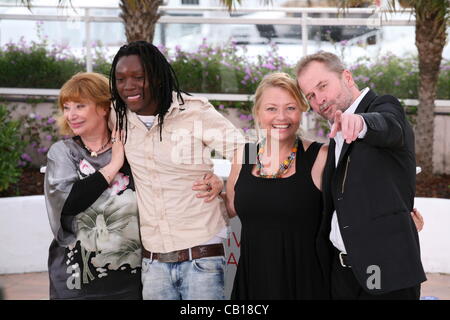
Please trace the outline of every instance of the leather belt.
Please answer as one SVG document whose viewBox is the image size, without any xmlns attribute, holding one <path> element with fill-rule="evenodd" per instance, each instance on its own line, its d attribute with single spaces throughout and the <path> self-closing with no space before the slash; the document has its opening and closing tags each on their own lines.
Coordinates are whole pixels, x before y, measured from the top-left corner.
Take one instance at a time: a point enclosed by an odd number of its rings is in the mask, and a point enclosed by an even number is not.
<svg viewBox="0 0 450 320">
<path fill-rule="evenodd" d="M 348 257 L 346 253 L 342 252 L 336 248 L 335 249 L 336 255 L 337 255 L 341 266 L 345 268 L 351 268 Z"/>
<path fill-rule="evenodd" d="M 150 252 L 143 248 L 143 257 L 161 262 L 173 263 L 178 262 L 182 262 L 206 257 L 217 256 L 224 256 L 224 251 L 223 244 L 212 244 L 210 245 L 203 245 L 194 247 L 187 249 L 179 250 L 166 253 L 154 253 Z"/>
</svg>

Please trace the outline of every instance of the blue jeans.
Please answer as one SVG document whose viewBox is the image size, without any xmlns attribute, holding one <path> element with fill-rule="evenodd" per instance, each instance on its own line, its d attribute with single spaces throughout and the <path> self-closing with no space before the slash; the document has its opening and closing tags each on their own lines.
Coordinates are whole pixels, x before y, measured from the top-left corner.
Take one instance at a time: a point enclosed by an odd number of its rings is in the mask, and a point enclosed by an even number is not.
<svg viewBox="0 0 450 320">
<path fill-rule="evenodd" d="M 225 258 L 222 256 L 215 257 L 209 257 L 182 262 L 172 263 L 159 262 L 158 260 L 151 260 L 147 258 L 143 258 L 142 265 L 143 300 L 224 300 L 224 280 Z"/>
</svg>

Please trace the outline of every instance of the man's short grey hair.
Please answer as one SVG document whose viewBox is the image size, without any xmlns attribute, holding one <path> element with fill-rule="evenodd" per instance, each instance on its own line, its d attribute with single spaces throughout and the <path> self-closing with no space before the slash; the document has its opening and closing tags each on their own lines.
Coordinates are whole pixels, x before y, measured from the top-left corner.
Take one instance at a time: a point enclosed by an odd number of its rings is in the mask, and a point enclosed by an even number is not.
<svg viewBox="0 0 450 320">
<path fill-rule="evenodd" d="M 323 63 L 330 71 L 334 72 L 340 76 L 346 68 L 345 66 L 338 56 L 330 52 L 320 51 L 310 55 L 305 56 L 298 62 L 295 71 L 298 79 L 299 74 L 304 71 L 309 64 L 314 61 Z"/>
</svg>

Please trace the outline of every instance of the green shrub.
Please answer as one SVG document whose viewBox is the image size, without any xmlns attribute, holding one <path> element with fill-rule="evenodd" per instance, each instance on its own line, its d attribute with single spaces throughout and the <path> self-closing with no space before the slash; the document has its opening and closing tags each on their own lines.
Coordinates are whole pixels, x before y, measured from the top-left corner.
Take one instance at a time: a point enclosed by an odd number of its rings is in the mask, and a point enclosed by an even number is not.
<svg viewBox="0 0 450 320">
<path fill-rule="evenodd" d="M 21 169 L 18 165 L 25 145 L 21 138 L 20 129 L 20 122 L 11 120 L 8 110 L 4 105 L 0 105 L 0 191 L 6 190 L 10 184 L 15 183 L 21 175 Z"/>
<path fill-rule="evenodd" d="M 50 51 L 46 48 L 45 43 L 32 43 L 30 46 L 23 41 L 19 44 L 15 44 L 9 43 L 0 53 L 0 70 L 3 70 L 0 74 L 0 87 L 44 88 L 59 88 L 74 74 L 80 71 L 84 70 L 84 65 L 78 61 L 74 57 L 58 55 L 57 50 Z"/>
<path fill-rule="evenodd" d="M 360 88 L 369 87 L 381 95 L 388 94 L 404 99 L 417 99 L 418 93 L 419 76 L 417 58 L 411 57 L 400 58 L 391 54 L 388 54 L 373 62 L 368 58 L 359 59 L 358 63 L 350 67 L 356 82 Z"/>
<path fill-rule="evenodd" d="M 251 58 L 246 57 L 246 47 L 237 47 L 233 42 L 222 46 L 210 46 L 204 41 L 195 52 L 188 52 L 177 46 L 174 51 L 161 46 L 160 49 L 172 65 L 178 77 L 182 89 L 189 92 L 206 93 L 230 93 L 253 94 L 262 77 L 268 73 L 280 71 L 289 73 L 293 76 L 295 65 L 286 63 L 280 54 L 276 45 L 272 46 L 267 55 L 261 55 Z M 53 45 L 51 49 L 46 41 L 27 43 L 22 39 L 18 44 L 9 43 L 0 49 L 0 87 L 39 88 L 58 88 L 74 74 L 85 70 L 85 61 L 75 57 L 67 46 Z M 368 86 L 373 89 L 379 94 L 391 94 L 400 98 L 417 99 L 419 75 L 417 57 L 413 56 L 399 57 L 392 54 L 387 54 L 375 60 L 367 57 L 360 58 L 356 64 L 350 67 L 358 86 L 362 88 Z M 93 47 L 93 70 L 109 76 L 112 58 L 99 41 Z M 443 60 L 438 83 L 437 99 L 450 99 L 450 61 Z"/>
</svg>

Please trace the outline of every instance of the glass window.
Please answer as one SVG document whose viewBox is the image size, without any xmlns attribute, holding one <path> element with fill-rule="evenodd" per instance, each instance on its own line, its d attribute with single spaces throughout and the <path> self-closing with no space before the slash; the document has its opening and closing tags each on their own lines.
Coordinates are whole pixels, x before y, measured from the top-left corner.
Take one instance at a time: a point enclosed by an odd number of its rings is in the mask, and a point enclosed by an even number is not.
<svg viewBox="0 0 450 320">
<path fill-rule="evenodd" d="M 182 0 L 181 3 L 183 5 L 199 5 L 199 0 Z"/>
</svg>

